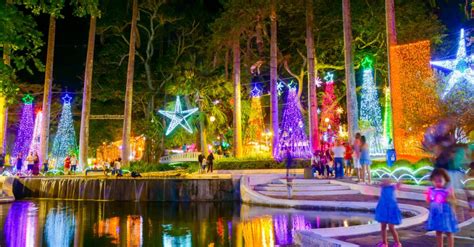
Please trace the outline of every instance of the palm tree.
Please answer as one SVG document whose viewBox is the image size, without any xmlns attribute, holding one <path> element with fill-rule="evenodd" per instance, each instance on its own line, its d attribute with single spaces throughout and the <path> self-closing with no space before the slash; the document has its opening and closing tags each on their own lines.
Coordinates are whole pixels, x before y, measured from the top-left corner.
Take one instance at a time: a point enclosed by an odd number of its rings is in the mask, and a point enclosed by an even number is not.
<svg viewBox="0 0 474 247">
<path fill-rule="evenodd" d="M 386 18 L 386 28 L 387 44 L 387 48 L 388 66 L 387 70 L 389 74 L 388 77 L 388 83 L 391 88 L 391 81 L 390 58 L 391 56 L 390 51 L 390 47 L 393 46 L 397 45 L 396 20 L 395 22 L 395 11 L 394 0 L 386 0 L 385 2 Z M 392 142 L 395 143 L 395 137 L 393 134 L 392 138 Z M 392 104 L 391 97 L 390 100 L 390 104 Z M 393 122 L 392 125 L 388 125 L 393 127 Z M 391 93 L 390 96 L 392 95 Z M 392 120 L 393 121 L 393 117 Z"/>
<path fill-rule="evenodd" d="M 86 60 L 85 72 L 83 93 L 83 97 L 81 119 L 80 137 L 79 148 L 79 164 L 84 167 L 87 163 L 88 151 L 89 127 L 89 122 L 91 102 L 91 95 L 92 77 L 93 71 L 94 51 L 95 43 L 96 21 L 96 17 L 92 15 L 90 17 L 90 22 L 87 53 Z"/>
<path fill-rule="evenodd" d="M 318 121 L 317 108 L 318 108 L 316 87 L 315 80 L 316 79 L 315 62 L 314 38 L 313 33 L 313 23 L 314 19 L 313 10 L 313 0 L 306 0 L 306 46 L 307 50 L 308 70 L 308 81 L 309 99 L 310 137 L 312 150 L 313 152 L 319 149 L 319 132 Z"/>
<path fill-rule="evenodd" d="M 55 39 L 56 23 L 56 19 L 54 15 L 50 15 L 49 23 L 48 36 L 48 42 L 46 64 L 45 72 L 44 89 L 42 109 L 43 117 L 41 129 L 40 144 L 40 158 L 46 161 L 48 153 L 49 138 L 50 122 L 50 111 L 52 87 L 53 79 L 53 67 L 54 57 Z"/>
<path fill-rule="evenodd" d="M 272 142 L 274 151 L 278 143 L 279 135 L 279 128 L 278 107 L 277 78 L 278 80 L 277 69 L 277 25 L 276 2 L 278 0 L 270 0 L 270 11 L 271 27 L 270 50 L 270 97 L 271 97 L 270 101 L 271 123 L 273 134 L 273 140 Z"/>
<path fill-rule="evenodd" d="M 129 54 L 127 71 L 126 92 L 125 96 L 124 119 L 123 127 L 122 146 L 122 156 L 123 164 L 126 165 L 129 163 L 130 147 L 130 140 L 132 117 L 133 89 L 134 72 L 135 54 L 135 48 L 137 31 L 137 27 L 138 5 L 137 0 L 133 0 L 131 26 L 129 46 Z"/>
<path fill-rule="evenodd" d="M 345 65 L 346 91 L 347 113 L 348 127 L 349 137 L 351 141 L 352 141 L 358 129 L 358 107 L 356 91 L 355 78 L 353 59 L 352 36 L 351 18 L 350 9 L 350 0 L 342 0 L 343 16 L 344 47 Z"/>
<path fill-rule="evenodd" d="M 6 130 L 8 118 L 8 108 L 6 104 L 6 99 L 5 95 L 1 94 L 0 97 L 0 117 L 4 116 L 0 121 L 0 153 L 4 153 L 6 150 L 5 151 Z M 10 47 L 8 44 L 4 44 L 3 51 L 3 61 L 5 65 L 10 65 L 11 61 L 10 54 Z M 12 4 L 12 0 L 7 0 L 5 4 Z"/>
<path fill-rule="evenodd" d="M 241 91 L 240 78 L 241 74 L 240 67 L 240 35 L 237 34 L 232 46 L 233 50 L 234 72 L 234 109 L 233 116 L 234 138 L 234 157 L 242 157 L 242 138 L 241 101 Z"/>
</svg>

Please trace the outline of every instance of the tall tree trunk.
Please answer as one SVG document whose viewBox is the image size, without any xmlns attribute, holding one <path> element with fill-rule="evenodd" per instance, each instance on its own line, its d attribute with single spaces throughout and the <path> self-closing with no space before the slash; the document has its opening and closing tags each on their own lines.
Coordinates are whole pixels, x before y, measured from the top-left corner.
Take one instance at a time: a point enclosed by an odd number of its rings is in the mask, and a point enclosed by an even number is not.
<svg viewBox="0 0 474 247">
<path fill-rule="evenodd" d="M 311 145 L 313 153 L 319 149 L 319 133 L 317 107 L 318 109 L 317 92 L 317 88 L 315 82 L 316 75 L 315 66 L 315 52 L 314 47 L 313 24 L 314 20 L 313 9 L 313 0 L 306 0 L 306 42 L 308 65 L 308 89 L 310 90 L 309 95 L 309 109 L 310 137 Z"/>
<path fill-rule="evenodd" d="M 48 156 L 48 152 L 50 124 L 50 113 L 51 97 L 53 78 L 53 69 L 54 55 L 55 41 L 56 21 L 55 17 L 51 15 L 49 22 L 48 39 L 48 43 L 45 74 L 44 89 L 42 110 L 43 116 L 41 132 L 40 139 L 40 159 L 44 161 Z M 62 162 L 61 160 L 57 162 Z"/>
<path fill-rule="evenodd" d="M 87 50 L 85 71 L 83 91 L 83 97 L 81 117 L 80 139 L 79 146 L 79 165 L 83 167 L 87 166 L 88 150 L 89 128 L 89 124 L 91 101 L 91 94 L 92 82 L 93 70 L 94 52 L 95 44 L 96 22 L 96 17 L 91 15 L 90 20 L 90 24 L 88 38 L 88 45 Z"/>
<path fill-rule="evenodd" d="M 7 100 L 5 96 L 0 94 L 0 153 L 6 153 L 6 137 L 7 133 L 8 117 L 8 113 Z M 11 64 L 10 51 L 10 46 L 7 44 L 3 44 L 3 62 L 6 66 Z M 12 0 L 7 0 L 5 4 L 12 4 Z"/>
<path fill-rule="evenodd" d="M 137 27 L 138 5 L 137 0 L 133 0 L 132 14 L 131 29 L 129 47 L 129 55 L 127 73 L 126 92 L 125 96 L 124 119 L 123 125 L 122 148 L 122 160 L 124 165 L 128 165 L 129 161 L 130 149 L 130 140 L 132 117 L 133 89 L 134 70 L 135 56 L 135 48 Z"/>
<path fill-rule="evenodd" d="M 275 153 L 279 138 L 279 129 L 278 106 L 278 97 L 277 86 L 278 82 L 277 65 L 277 25 L 276 2 L 278 0 L 271 0 L 270 4 L 271 6 L 271 17 L 270 15 L 271 23 L 271 28 L 270 51 L 270 95 L 271 99 L 270 102 L 271 122 L 271 126 L 273 133 L 272 147 L 273 149 L 273 155 L 275 158 Z"/>
<path fill-rule="evenodd" d="M 358 108 L 355 77 L 353 58 L 352 35 L 351 19 L 350 6 L 350 0 L 342 0 L 343 16 L 344 47 L 345 65 L 346 96 L 348 129 L 349 138 L 351 142 L 354 138 L 355 134 L 358 130 Z"/>
<path fill-rule="evenodd" d="M 391 92 L 392 90 L 392 80 L 391 75 L 392 77 L 391 68 L 391 60 L 390 47 L 393 46 L 397 45 L 397 34 L 396 30 L 395 9 L 394 0 L 387 0 L 385 1 L 386 13 L 386 29 L 387 43 L 388 71 L 389 75 L 388 78 L 388 82 Z M 392 143 L 395 144 L 395 135 L 392 135 Z M 393 110 L 393 107 L 391 97 L 392 93 L 390 93 L 390 103 Z M 393 118 L 391 118 L 392 122 L 389 126 L 393 127 Z M 393 134 L 393 129 L 392 132 Z"/>
<path fill-rule="evenodd" d="M 233 44 L 234 76 L 234 112 L 233 116 L 234 138 L 233 142 L 234 146 L 234 157 L 238 158 L 242 156 L 242 142 L 241 109 L 241 89 L 240 78 L 241 74 L 240 67 L 240 38 L 238 34 L 235 39 Z"/>
<path fill-rule="evenodd" d="M 199 139 L 199 150 L 200 150 L 202 154 L 207 155 L 208 151 L 207 140 L 207 133 L 206 131 L 204 118 L 200 118 L 199 125 L 200 132 Z"/>
</svg>

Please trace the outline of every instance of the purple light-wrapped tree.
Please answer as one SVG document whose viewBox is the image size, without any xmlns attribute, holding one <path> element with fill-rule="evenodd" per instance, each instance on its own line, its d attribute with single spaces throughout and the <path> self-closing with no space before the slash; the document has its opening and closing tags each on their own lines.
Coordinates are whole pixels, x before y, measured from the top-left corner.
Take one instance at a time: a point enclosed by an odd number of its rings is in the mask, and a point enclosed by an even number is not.
<svg viewBox="0 0 474 247">
<path fill-rule="evenodd" d="M 22 154 L 22 158 L 26 157 L 29 150 L 33 135 L 34 121 L 34 114 L 33 97 L 28 94 L 21 99 L 24 103 L 22 108 L 20 124 L 15 141 L 15 144 L 13 152 L 13 157 L 15 157 L 20 153 Z"/>
<path fill-rule="evenodd" d="M 311 150 L 307 135 L 303 117 L 298 106 L 297 89 L 290 87 L 288 92 L 287 101 L 283 111 L 282 119 L 279 131 L 279 140 L 275 150 L 274 149 L 275 159 L 278 161 L 285 159 L 288 151 L 292 158 L 311 158 Z"/>
</svg>

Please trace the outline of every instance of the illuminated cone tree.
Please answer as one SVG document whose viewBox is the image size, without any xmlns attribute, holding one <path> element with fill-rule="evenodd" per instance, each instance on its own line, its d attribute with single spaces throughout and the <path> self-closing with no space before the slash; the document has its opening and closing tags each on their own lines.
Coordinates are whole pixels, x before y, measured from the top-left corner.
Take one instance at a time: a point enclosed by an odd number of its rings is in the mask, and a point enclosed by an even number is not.
<svg viewBox="0 0 474 247">
<path fill-rule="evenodd" d="M 13 152 L 13 157 L 16 157 L 20 152 L 25 159 L 29 150 L 32 139 L 33 134 L 34 122 L 34 116 L 33 97 L 28 94 L 22 98 L 23 104 L 21 115 L 20 123 L 15 141 L 15 144 Z"/>
<path fill-rule="evenodd" d="M 41 134 L 42 116 L 42 112 L 40 111 L 36 113 L 35 121 L 33 135 L 33 137 L 29 148 L 29 152 L 31 153 L 35 153 L 35 152 L 39 154 L 40 152 L 40 140 Z"/>
<path fill-rule="evenodd" d="M 287 155 L 288 150 L 292 158 L 311 158 L 311 153 L 310 144 L 307 135 L 303 117 L 298 106 L 299 104 L 296 88 L 289 88 L 286 104 L 283 110 L 282 120 L 279 131 L 279 140 L 275 151 L 277 160 L 283 160 Z"/>
<path fill-rule="evenodd" d="M 63 106 L 58 128 L 53 144 L 52 155 L 51 155 L 54 160 L 56 167 L 62 167 L 65 157 L 69 154 L 75 151 L 77 146 L 76 143 L 76 138 L 71 109 L 71 98 L 67 93 L 63 98 Z"/>
<path fill-rule="evenodd" d="M 262 91 L 255 84 L 251 92 L 251 107 L 247 127 L 245 133 L 245 145 L 253 146 L 262 144 L 264 141 L 263 134 L 264 136 L 264 122 L 261 103 L 261 99 Z M 253 153 L 251 152 L 256 150 L 246 149 L 243 151 L 247 154 Z"/>
<path fill-rule="evenodd" d="M 325 88 L 325 92 L 323 98 L 323 102 L 321 114 L 321 121 L 325 121 L 320 125 L 327 130 L 328 126 L 330 125 L 332 129 L 337 130 L 340 123 L 340 113 L 338 113 L 339 108 L 337 104 L 336 97 L 334 90 L 334 77 L 332 72 L 328 72 L 325 78 L 326 83 Z"/>
<path fill-rule="evenodd" d="M 365 125 L 365 131 L 363 131 L 368 141 L 370 148 L 371 154 L 379 154 L 384 152 L 383 147 L 383 130 L 381 108 L 379 102 L 379 98 L 378 93 L 374 79 L 372 63 L 374 62 L 366 56 L 362 62 L 363 70 L 363 82 L 361 91 L 360 118 Z"/>
</svg>

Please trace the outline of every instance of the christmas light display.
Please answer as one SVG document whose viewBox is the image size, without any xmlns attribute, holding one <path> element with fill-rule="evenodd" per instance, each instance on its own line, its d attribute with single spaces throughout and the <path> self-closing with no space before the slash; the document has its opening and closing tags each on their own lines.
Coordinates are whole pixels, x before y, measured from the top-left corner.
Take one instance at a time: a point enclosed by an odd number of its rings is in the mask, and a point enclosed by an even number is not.
<svg viewBox="0 0 474 247">
<path fill-rule="evenodd" d="M 281 125 L 279 130 L 280 132 L 278 145 L 274 148 L 275 160 L 283 160 L 287 155 L 288 151 L 292 158 L 310 158 L 312 155 L 307 135 L 303 117 L 298 106 L 297 89 L 291 87 L 288 93 L 286 105 L 283 110 L 282 120 Z"/>
<path fill-rule="evenodd" d="M 38 111 L 36 114 L 34 127 L 33 136 L 29 149 L 29 152 L 32 153 L 37 153 L 39 156 L 40 150 L 40 145 L 41 127 L 43 117 L 42 112 L 42 111 Z"/>
<path fill-rule="evenodd" d="M 61 115 L 59 122 L 58 128 L 53 144 L 52 153 L 51 155 L 55 162 L 56 167 L 62 167 L 65 157 L 72 152 L 74 152 L 77 146 L 76 142 L 76 138 L 71 109 L 71 102 L 72 98 L 67 93 L 63 98 L 63 105 Z"/>
<path fill-rule="evenodd" d="M 389 86 L 384 89 L 385 93 L 384 115 L 383 126 L 384 126 L 383 130 L 383 134 L 385 141 L 385 145 L 386 145 L 388 149 L 393 143 L 393 133 L 392 114 L 390 90 Z"/>
<path fill-rule="evenodd" d="M 418 185 L 424 181 L 428 183 L 432 170 L 433 172 L 434 168 L 430 166 L 424 166 L 417 169 L 413 169 L 409 167 L 399 167 L 395 169 L 391 170 L 387 168 L 383 167 L 378 169 L 371 170 L 372 177 L 380 179 L 383 178 L 390 178 L 396 180 L 397 182 L 401 180 L 410 180 L 414 182 Z M 465 179 L 461 179 L 461 183 L 464 185 L 474 181 L 474 178 L 469 178 Z M 466 174 L 470 173 L 468 169 L 465 173 Z"/>
<path fill-rule="evenodd" d="M 264 123 L 262 107 L 261 102 L 261 96 L 262 92 L 255 83 L 255 85 L 251 91 L 251 108 L 249 116 L 247 125 L 245 131 L 244 141 L 245 145 L 250 147 L 244 149 L 246 154 L 252 154 L 259 153 L 263 151 L 268 151 L 268 146 L 264 145 L 265 142 L 264 137 Z M 264 146 L 262 149 L 262 145 Z"/>
<path fill-rule="evenodd" d="M 429 63 L 431 54 L 429 41 L 422 41 L 403 45 L 395 45 L 390 47 L 390 91 L 392 103 L 393 133 L 393 144 L 398 154 L 407 155 L 423 155 L 420 145 L 426 126 L 431 125 L 433 121 L 439 117 L 439 103 L 432 71 Z"/>
<path fill-rule="evenodd" d="M 13 149 L 12 157 L 17 157 L 20 152 L 24 159 L 27 155 L 33 135 L 34 121 L 33 97 L 28 94 L 22 98 L 23 104 L 19 126 L 15 142 L 14 151 Z"/>
<path fill-rule="evenodd" d="M 361 64 L 363 68 L 363 82 L 361 92 L 360 117 L 361 120 L 369 125 L 363 132 L 367 139 L 370 149 L 371 154 L 380 154 L 384 152 L 383 141 L 383 131 L 381 111 L 378 94 L 376 86 L 373 75 L 373 66 L 372 68 L 373 61 L 369 57 L 365 57 Z"/>
<path fill-rule="evenodd" d="M 162 115 L 171 120 L 169 124 L 166 132 L 165 135 L 169 135 L 177 126 L 180 126 L 184 128 L 187 132 L 192 133 L 193 133 L 193 131 L 189 124 L 187 120 L 191 115 L 198 111 L 198 108 L 194 108 L 186 110 L 182 110 L 181 101 L 179 96 L 177 96 L 175 104 L 175 108 L 174 111 L 169 111 L 161 110 L 157 111 Z"/>
<path fill-rule="evenodd" d="M 278 96 L 279 95 L 280 97 L 283 93 L 284 88 L 287 86 L 284 82 L 280 80 L 277 85 Z"/>
<path fill-rule="evenodd" d="M 321 114 L 321 121 L 324 120 L 324 123 L 320 124 L 324 131 L 332 128 L 337 129 L 340 123 L 340 116 L 342 113 L 343 109 L 338 106 L 336 99 L 337 98 L 334 92 L 334 75 L 332 72 L 328 72 L 324 78 L 326 80 L 325 91 L 323 97 L 323 102 Z"/>
<path fill-rule="evenodd" d="M 466 50 L 465 37 L 463 28 L 460 32 L 460 38 L 456 58 L 448 60 L 434 61 L 430 61 L 431 65 L 441 68 L 445 70 L 451 71 L 447 84 L 441 96 L 444 99 L 450 92 L 456 84 L 463 82 L 467 82 L 474 86 L 474 71 L 471 67 L 471 65 L 474 61 L 474 55 L 468 56 Z"/>
</svg>

